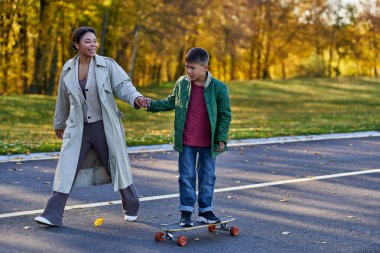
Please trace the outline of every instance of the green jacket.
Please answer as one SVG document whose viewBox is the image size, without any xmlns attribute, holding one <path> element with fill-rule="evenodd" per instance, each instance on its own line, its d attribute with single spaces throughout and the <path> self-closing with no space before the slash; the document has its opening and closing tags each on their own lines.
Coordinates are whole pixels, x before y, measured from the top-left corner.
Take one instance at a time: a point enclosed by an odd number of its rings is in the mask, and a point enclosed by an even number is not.
<svg viewBox="0 0 380 253">
<path fill-rule="evenodd" d="M 207 77 L 205 83 L 204 95 L 206 104 L 211 127 L 211 140 L 212 156 L 215 157 L 221 153 L 214 150 L 217 148 L 216 143 L 222 141 L 227 144 L 229 127 L 230 127 L 231 117 L 231 112 L 228 88 L 225 84 L 211 76 L 210 72 L 207 72 Z M 191 91 L 191 83 L 187 76 L 182 76 L 177 81 L 173 90 L 173 93 L 166 98 L 161 100 L 153 100 L 148 110 L 150 112 L 154 112 L 175 110 L 174 131 L 175 129 L 174 138 L 174 150 L 181 152 L 183 151 L 183 135 L 186 119 L 187 110 Z"/>
</svg>

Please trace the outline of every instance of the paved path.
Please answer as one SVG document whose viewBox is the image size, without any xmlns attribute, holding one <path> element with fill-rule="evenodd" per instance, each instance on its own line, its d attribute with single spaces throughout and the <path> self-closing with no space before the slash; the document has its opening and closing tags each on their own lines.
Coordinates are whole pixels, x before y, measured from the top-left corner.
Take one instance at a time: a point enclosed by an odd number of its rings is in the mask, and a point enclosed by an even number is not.
<svg viewBox="0 0 380 253">
<path fill-rule="evenodd" d="M 176 222 L 178 217 L 177 153 L 170 151 L 150 153 L 134 153 L 130 154 L 135 182 L 142 200 L 139 222 L 129 223 L 123 222 L 118 193 L 113 193 L 111 185 L 74 189 L 67 207 L 82 207 L 65 211 L 65 227 L 47 229 L 34 224 L 33 218 L 44 206 L 51 190 L 55 167 L 57 160 L 27 161 L 20 164 L 13 162 L 0 163 L 0 252 L 172 252 L 326 252 L 380 252 L 380 137 L 315 141 L 233 147 L 217 159 L 217 188 L 214 198 L 214 209 L 219 216 L 236 216 L 235 225 L 241 228 L 240 236 L 232 237 L 227 233 L 220 232 L 213 234 L 203 230 L 195 230 L 185 233 L 188 239 L 188 245 L 182 248 L 171 242 L 158 243 L 153 240 L 154 233 L 159 230 L 161 223 Z M 106 220 L 101 227 L 93 227 L 93 222 L 100 215 Z"/>
</svg>

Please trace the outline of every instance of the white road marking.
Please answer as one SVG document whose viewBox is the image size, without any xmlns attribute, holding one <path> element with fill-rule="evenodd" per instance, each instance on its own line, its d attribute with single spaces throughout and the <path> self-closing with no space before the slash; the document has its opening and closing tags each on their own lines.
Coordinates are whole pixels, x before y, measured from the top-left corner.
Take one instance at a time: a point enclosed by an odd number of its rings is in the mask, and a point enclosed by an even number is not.
<svg viewBox="0 0 380 253">
<path fill-rule="evenodd" d="M 215 189 L 214 193 L 244 190 L 272 186 L 296 183 L 300 183 L 304 182 L 320 180 L 335 178 L 352 176 L 366 174 L 376 173 L 380 173 L 380 169 L 372 169 L 370 170 L 366 170 L 326 175 L 317 176 L 313 177 L 301 178 L 286 180 L 263 183 L 246 185 L 216 189 Z M 122 204 L 120 200 L 110 201 L 68 206 L 64 209 L 67 210 L 90 208 L 112 205 Z M 43 211 L 43 209 L 34 210 L 0 214 L 0 219 L 6 218 L 23 216 L 41 214 Z M 148 197 L 144 197 L 140 198 L 140 201 L 151 201 L 165 199 L 175 198 L 179 197 L 179 194 L 168 194 L 166 195 L 161 195 Z"/>
</svg>

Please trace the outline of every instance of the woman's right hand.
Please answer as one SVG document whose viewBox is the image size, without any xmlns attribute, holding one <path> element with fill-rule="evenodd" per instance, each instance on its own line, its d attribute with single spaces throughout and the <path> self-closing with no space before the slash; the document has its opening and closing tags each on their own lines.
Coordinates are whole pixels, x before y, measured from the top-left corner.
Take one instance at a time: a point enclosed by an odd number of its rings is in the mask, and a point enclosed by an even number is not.
<svg viewBox="0 0 380 253">
<path fill-rule="evenodd" d="M 62 140 L 63 135 L 64 131 L 65 130 L 59 129 L 55 129 L 56 136 L 60 139 Z"/>
</svg>

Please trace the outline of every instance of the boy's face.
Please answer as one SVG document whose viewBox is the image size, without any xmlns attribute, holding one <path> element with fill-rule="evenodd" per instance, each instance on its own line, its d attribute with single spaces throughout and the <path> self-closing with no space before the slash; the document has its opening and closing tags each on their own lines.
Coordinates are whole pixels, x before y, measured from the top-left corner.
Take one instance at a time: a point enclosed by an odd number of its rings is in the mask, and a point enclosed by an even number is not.
<svg viewBox="0 0 380 253">
<path fill-rule="evenodd" d="M 208 65 L 204 65 L 197 63 L 188 63 L 186 62 L 185 64 L 186 72 L 191 81 L 199 81 L 203 82 L 206 75 L 206 71 L 208 70 Z"/>
</svg>

